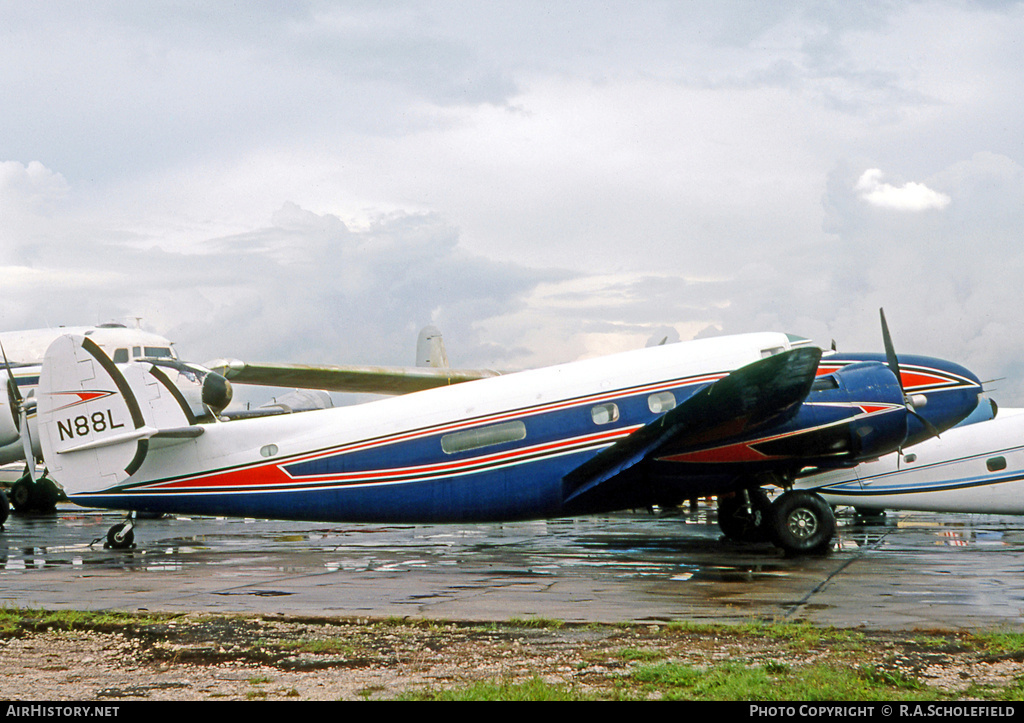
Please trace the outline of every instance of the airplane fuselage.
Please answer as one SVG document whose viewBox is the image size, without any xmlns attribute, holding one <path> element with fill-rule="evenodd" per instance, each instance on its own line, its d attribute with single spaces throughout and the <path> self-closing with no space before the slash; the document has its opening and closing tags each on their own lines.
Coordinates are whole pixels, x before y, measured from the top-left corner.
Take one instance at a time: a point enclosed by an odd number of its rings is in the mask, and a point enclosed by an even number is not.
<svg viewBox="0 0 1024 723">
<path fill-rule="evenodd" d="M 858 404 L 828 384 L 764 438 L 746 438 L 708 448 L 698 460 L 668 459 L 641 464 L 654 483 L 626 481 L 609 492 L 574 497 L 566 476 L 607 447 L 622 440 L 733 371 L 794 346 L 788 335 L 765 333 L 673 344 L 455 385 L 359 405 L 288 416 L 203 425 L 202 434 L 186 440 L 150 439 L 133 446 L 121 464 L 126 473 L 64 473 L 60 448 L 89 445 L 116 425 L 132 426 L 116 409 L 93 405 L 83 414 L 72 408 L 55 416 L 55 450 L 46 456 L 50 472 L 74 501 L 84 505 L 136 510 L 326 521 L 437 522 L 541 518 L 676 501 L 751 485 L 744 475 L 762 469 L 779 469 L 791 452 L 797 465 L 806 462 L 804 413 L 815 418 L 814 431 L 840 429 L 850 443 L 816 451 L 818 463 L 855 464 L 859 457 L 858 441 L 886 419 L 905 419 L 904 403 L 890 394 Z M 928 363 L 947 385 L 929 401 L 930 414 L 945 428 L 964 416 L 967 399 L 981 390 L 975 378 L 960 367 L 932 360 Z M 857 367 L 875 373 L 894 377 L 878 362 Z M 904 439 L 906 422 L 897 440 L 886 441 L 888 452 Z M 949 400 L 950 420 L 941 419 L 944 400 Z M 963 382 L 958 388 L 947 380 L 951 374 Z"/>
</svg>

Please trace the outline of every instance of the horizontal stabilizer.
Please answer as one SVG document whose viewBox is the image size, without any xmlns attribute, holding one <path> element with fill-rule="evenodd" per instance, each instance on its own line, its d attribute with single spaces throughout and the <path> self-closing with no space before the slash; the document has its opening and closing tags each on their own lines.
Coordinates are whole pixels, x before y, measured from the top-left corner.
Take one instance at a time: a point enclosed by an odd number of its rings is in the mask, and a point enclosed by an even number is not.
<svg viewBox="0 0 1024 723">
<path fill-rule="evenodd" d="M 568 491 L 566 502 L 577 500 L 639 463 L 657 456 L 667 448 L 675 450 L 695 447 L 741 435 L 769 422 L 778 422 L 788 418 L 807 396 L 814 381 L 821 354 L 821 349 L 807 347 L 787 351 L 747 365 L 699 391 L 679 406 L 612 445 L 567 475 L 565 479 Z"/>
</svg>

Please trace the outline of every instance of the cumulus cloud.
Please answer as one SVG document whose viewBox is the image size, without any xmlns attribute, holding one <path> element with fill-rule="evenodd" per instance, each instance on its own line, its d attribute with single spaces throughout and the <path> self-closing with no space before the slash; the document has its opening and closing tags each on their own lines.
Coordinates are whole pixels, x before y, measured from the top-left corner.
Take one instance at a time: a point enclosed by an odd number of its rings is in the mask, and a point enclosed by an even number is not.
<svg viewBox="0 0 1024 723">
<path fill-rule="evenodd" d="M 942 210 L 952 201 L 949 196 L 933 190 L 920 183 L 908 182 L 901 186 L 895 186 L 882 181 L 883 172 L 879 169 L 868 169 L 859 178 L 855 188 L 861 198 L 874 206 L 900 211 L 918 212 L 933 209 Z"/>
<path fill-rule="evenodd" d="M 39 161 L 31 161 L 26 165 L 16 161 L 1 161 L 0 166 L 0 208 L 7 210 L 39 211 L 46 208 L 53 202 L 67 196 L 68 186 L 62 175 L 47 168 Z"/>
<path fill-rule="evenodd" d="M 737 3 L 608 3 L 462 3 L 266 5 L 242 14 L 225 4 L 188 15 L 117 0 L 99 10 L 35 3 L 12 15 L 0 54 L 5 111 L 0 120 L 0 257 L 1 319 L 7 329 L 140 316 L 194 358 L 228 355 L 285 361 L 409 363 L 417 329 L 428 323 L 442 327 L 453 363 L 511 368 L 552 363 L 662 340 L 769 329 L 800 333 L 845 349 L 880 349 L 877 307 L 885 306 L 899 349 L 964 360 L 984 377 L 1020 378 L 1024 332 L 1014 316 L 1022 299 L 1024 207 L 1020 61 L 1024 16 L 1014 4 L 892 4 L 825 12 L 806 2 L 775 3 L 737 13 Z M 1010 389 L 1008 404 L 1024 404 L 1024 385 Z M 887 177 L 880 169 L 898 169 L 917 181 Z"/>
</svg>

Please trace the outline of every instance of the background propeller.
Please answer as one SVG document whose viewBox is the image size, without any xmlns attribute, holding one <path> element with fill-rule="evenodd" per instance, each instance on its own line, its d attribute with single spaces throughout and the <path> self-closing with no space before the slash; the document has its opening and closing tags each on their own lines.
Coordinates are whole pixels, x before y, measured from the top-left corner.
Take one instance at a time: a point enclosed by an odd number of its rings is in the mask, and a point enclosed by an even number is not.
<svg viewBox="0 0 1024 723">
<path fill-rule="evenodd" d="M 36 482 L 35 459 L 30 429 L 28 422 L 29 407 L 34 407 L 34 400 L 27 400 L 21 395 L 9 361 L 0 342 L 0 354 L 2 354 L 7 373 L 7 389 L 9 403 L 15 426 L 19 432 L 22 440 L 24 454 L 31 481 Z"/>
</svg>

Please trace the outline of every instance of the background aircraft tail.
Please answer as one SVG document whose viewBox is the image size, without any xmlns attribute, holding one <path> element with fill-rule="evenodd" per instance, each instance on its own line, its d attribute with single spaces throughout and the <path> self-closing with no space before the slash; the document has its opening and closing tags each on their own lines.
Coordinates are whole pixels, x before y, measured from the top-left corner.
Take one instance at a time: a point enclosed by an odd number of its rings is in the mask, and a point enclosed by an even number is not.
<svg viewBox="0 0 1024 723">
<path fill-rule="evenodd" d="M 427 326 L 420 331 L 417 342 L 417 350 L 416 367 L 448 368 L 449 364 L 441 331 L 433 326 Z"/>
</svg>

